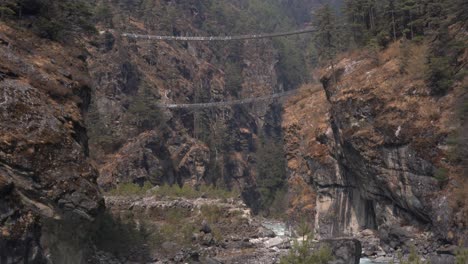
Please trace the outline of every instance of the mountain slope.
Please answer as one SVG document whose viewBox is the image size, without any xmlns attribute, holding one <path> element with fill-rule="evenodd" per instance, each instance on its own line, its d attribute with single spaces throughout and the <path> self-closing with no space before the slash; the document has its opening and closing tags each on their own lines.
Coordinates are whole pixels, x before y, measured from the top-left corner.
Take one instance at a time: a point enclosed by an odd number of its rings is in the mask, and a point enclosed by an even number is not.
<svg viewBox="0 0 468 264">
<path fill-rule="evenodd" d="M 305 92 L 300 97 L 291 99 L 286 106 L 283 127 L 285 131 L 289 165 L 292 174 L 300 177 L 311 185 L 317 196 L 315 204 L 315 228 L 321 237 L 332 237 L 345 235 L 360 236 L 361 231 L 367 229 L 374 230 L 387 254 L 398 247 L 409 248 L 415 240 L 421 253 L 433 252 L 445 242 L 456 244 L 467 239 L 466 226 L 466 209 L 459 205 L 466 204 L 464 196 L 466 185 L 461 164 L 450 160 L 451 154 L 457 146 L 449 145 L 449 136 L 461 129 L 457 100 L 466 96 L 466 79 L 455 83 L 452 91 L 444 97 L 433 97 L 420 72 L 424 66 L 425 48 L 415 45 L 410 47 L 413 51 L 408 73 L 401 73 L 399 66 L 402 58 L 398 42 L 374 57 L 365 52 L 351 54 L 336 65 L 336 83 L 334 85 L 331 70 L 316 72 L 322 79 L 324 94 L 313 94 Z"/>
</svg>

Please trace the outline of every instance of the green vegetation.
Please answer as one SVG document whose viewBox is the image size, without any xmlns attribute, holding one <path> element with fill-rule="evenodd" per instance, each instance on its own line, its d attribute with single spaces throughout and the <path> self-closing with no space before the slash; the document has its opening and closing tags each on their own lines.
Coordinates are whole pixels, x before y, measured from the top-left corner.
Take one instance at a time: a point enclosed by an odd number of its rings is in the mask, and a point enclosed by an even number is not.
<svg viewBox="0 0 468 264">
<path fill-rule="evenodd" d="M 227 88 L 230 94 L 235 97 L 239 97 L 239 96 L 238 92 L 242 89 L 243 79 L 242 72 L 242 68 L 240 64 L 240 62 L 228 62 L 225 66 L 225 85 Z"/>
<path fill-rule="evenodd" d="M 132 183 L 128 183 L 118 184 L 116 188 L 109 191 L 108 193 L 109 195 L 128 196 L 141 196 L 146 195 L 148 190 L 149 191 L 152 187 L 152 185 L 148 182 L 144 182 L 146 183 L 142 186 Z"/>
<path fill-rule="evenodd" d="M 2 20 L 6 18 L 6 17 L 10 17 L 16 14 L 15 10 L 19 9 L 18 8 L 17 4 L 15 1 L 7 0 L 6 1 L 2 1 L 0 4 L 0 20 Z"/>
<path fill-rule="evenodd" d="M 403 264 L 430 264 L 427 262 L 422 260 L 421 256 L 418 255 L 414 246 L 412 246 L 410 250 L 410 252 L 409 256 L 405 259 L 401 253 L 398 256 L 398 263 Z M 392 261 L 391 263 L 393 264 L 394 262 Z"/>
<path fill-rule="evenodd" d="M 253 208 L 271 217 L 281 217 L 287 209 L 287 201 L 286 196 L 287 192 L 286 171 L 286 164 L 283 147 L 282 140 L 274 137 L 269 137 L 266 135 L 261 135 L 260 138 L 257 153 L 257 185 L 255 190 L 259 195 L 258 208 Z"/>
<path fill-rule="evenodd" d="M 215 223 L 219 222 L 222 217 L 223 217 L 224 213 L 223 209 L 221 207 L 214 205 L 203 205 L 202 207 L 201 205 L 200 211 L 203 216 L 203 218 L 207 220 L 210 223 Z"/>
<path fill-rule="evenodd" d="M 226 216 L 226 212 L 220 207 L 216 205 L 204 205 L 198 210 L 192 211 L 182 208 L 171 208 L 165 209 L 161 219 L 157 226 L 149 227 L 150 234 L 147 242 L 153 247 L 160 247 L 165 242 L 177 243 L 178 247 L 186 247 L 191 246 L 193 242 L 194 234 L 198 234 L 202 223 L 205 219 L 209 224 L 212 230 L 213 239 L 220 241 L 222 238 L 222 232 L 217 226 L 217 224 L 223 221 Z M 229 216 L 229 221 L 234 221 L 238 216 Z"/>
<path fill-rule="evenodd" d="M 177 197 L 194 198 L 203 197 L 215 199 L 222 199 L 235 198 L 240 195 L 235 191 L 230 191 L 212 186 L 208 186 L 204 185 L 200 186 L 197 190 L 187 185 L 180 187 L 177 185 L 170 186 L 164 185 L 151 192 L 154 195 L 160 196 Z"/>
<path fill-rule="evenodd" d="M 303 221 L 299 227 L 299 233 L 301 238 L 300 242 L 296 240 L 293 244 L 290 250 L 287 255 L 281 258 L 280 264 L 324 264 L 328 263 L 333 259 L 331 250 L 327 247 L 322 247 L 316 250 L 312 250 L 313 246 L 312 237 L 312 233 L 309 225 L 304 221 Z"/>
<path fill-rule="evenodd" d="M 223 199 L 236 198 L 240 195 L 235 190 L 231 191 L 211 186 L 202 185 L 197 189 L 187 185 L 181 187 L 178 185 L 164 185 L 156 187 L 152 186 L 148 181 L 143 186 L 137 185 L 139 184 L 129 183 L 119 184 L 116 188 L 109 191 L 108 194 L 110 195 L 129 196 L 145 196 L 147 195 L 152 196 L 176 198 L 184 198 L 191 199 L 203 197 L 207 198 L 216 199 Z"/>
<path fill-rule="evenodd" d="M 441 182 L 445 182 L 448 178 L 448 173 L 449 173 L 448 169 L 444 168 L 439 168 L 435 171 L 434 175 L 435 179 L 436 179 Z"/>
<path fill-rule="evenodd" d="M 138 227 L 133 220 L 128 220 L 115 217 L 109 213 L 106 212 L 97 218 L 90 232 L 91 240 L 98 249 L 111 253 L 120 258 L 127 258 L 134 250 L 138 250 L 143 253 L 148 249 L 145 245 L 150 237 L 151 233 L 143 223 Z M 144 254 L 140 257 L 144 259 Z"/>
<path fill-rule="evenodd" d="M 42 219 L 42 227 L 47 236 L 43 239 L 47 239 L 47 243 L 51 256 L 51 260 L 55 263 L 65 263 L 86 262 L 86 257 L 96 249 L 111 253 L 119 258 L 126 258 L 138 249 L 140 259 L 135 259 L 134 262 L 142 262 L 148 255 L 148 251 L 146 245 L 149 234 L 143 224 L 138 228 L 134 221 L 127 221 L 114 216 L 107 212 L 103 212 L 96 217 L 95 221 L 91 222 L 87 219 L 83 219 L 74 215 L 66 215 L 60 220 L 49 219 L 47 218 Z"/>
<path fill-rule="evenodd" d="M 464 264 L 468 263 L 468 248 L 461 248 L 457 251 L 456 258 L 456 264 Z"/>
<path fill-rule="evenodd" d="M 18 20 L 23 20 L 32 21 L 32 30 L 42 37 L 58 41 L 64 41 L 70 38 L 75 33 L 96 33 L 93 21 L 94 16 L 93 9 L 90 2 L 85 0 L 67 0 L 63 1 L 41 0 L 9 0 L 3 1 L 0 5 L 0 19 L 4 19 L 8 16 L 9 19 Z"/>
<path fill-rule="evenodd" d="M 166 119 L 162 111 L 156 105 L 157 101 L 156 96 L 152 93 L 151 88 L 146 84 L 144 83 L 139 85 L 138 93 L 131 98 L 128 109 L 128 117 L 126 121 L 134 127 L 138 128 L 140 133 L 144 131 L 157 129 L 158 130 L 164 130 L 166 127 Z"/>
<path fill-rule="evenodd" d="M 298 26 L 297 22 L 304 23 L 310 18 L 309 10 L 305 9 L 296 10 L 290 9 L 290 6 L 283 1 L 277 0 L 252 0 L 237 4 L 226 0 L 214 1 L 199 2 L 195 5 L 198 12 L 207 18 L 199 25 L 201 29 L 212 35 L 233 34 L 253 34 L 263 32 L 285 31 L 291 29 L 296 29 Z M 298 37 L 291 37 L 272 40 L 274 47 L 278 50 L 279 60 L 277 67 L 279 77 L 286 89 L 290 89 L 295 88 L 302 83 L 308 78 L 307 66 L 309 62 L 306 62 L 302 52 L 306 47 L 308 42 L 302 38 Z M 239 83 L 239 74 L 242 67 L 242 50 L 238 48 L 231 48 L 232 54 L 239 56 L 236 58 L 228 58 L 227 72 L 233 73 L 232 79 L 228 79 L 226 83 L 226 87 L 234 89 Z M 294 13 L 301 13 L 300 17 L 297 21 Z M 221 50 L 221 46 L 215 46 L 214 50 Z M 305 1 L 301 1 L 306 6 L 310 5 Z M 222 52 L 219 56 L 223 56 Z"/>
<path fill-rule="evenodd" d="M 340 43 L 342 38 L 340 32 L 339 25 L 335 16 L 334 12 L 330 6 L 326 4 L 322 7 L 316 10 L 314 20 L 314 26 L 317 30 L 315 37 L 315 41 L 316 49 L 319 55 L 319 59 L 325 61 L 334 73 L 335 69 L 335 65 L 334 60 L 338 51 L 340 50 Z M 336 85 L 336 81 L 335 79 L 333 81 Z M 334 79 L 335 77 L 333 74 Z"/>
<path fill-rule="evenodd" d="M 380 47 L 385 47 L 391 42 L 400 39 L 419 42 L 426 41 L 430 44 L 427 59 L 427 69 L 425 73 L 425 78 L 433 96 L 443 96 L 451 89 L 456 78 L 461 79 L 465 74 L 462 69 L 464 67 L 458 59 L 466 46 L 466 36 L 456 36 L 457 32 L 451 33 L 449 28 L 454 25 L 461 27 L 466 26 L 466 14 L 468 10 L 468 6 L 465 2 L 458 0 L 439 1 L 389 0 L 380 1 L 368 0 L 345 0 L 344 13 L 346 18 L 345 23 L 341 25 L 345 33 L 343 42 L 353 43 L 347 48 L 358 47 L 363 47 L 376 44 Z M 401 65 L 402 73 L 405 73 L 405 69 L 407 56 Z M 403 40 L 403 54 L 408 45 Z"/>
</svg>

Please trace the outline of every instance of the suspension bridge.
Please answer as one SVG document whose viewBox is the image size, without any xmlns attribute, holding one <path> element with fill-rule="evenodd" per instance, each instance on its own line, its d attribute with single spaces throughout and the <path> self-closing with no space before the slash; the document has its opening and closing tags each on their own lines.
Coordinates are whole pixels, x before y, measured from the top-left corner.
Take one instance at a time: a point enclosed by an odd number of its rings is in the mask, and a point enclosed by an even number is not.
<svg viewBox="0 0 468 264">
<path fill-rule="evenodd" d="M 172 36 L 150 35 L 146 35 L 130 33 L 123 33 L 122 36 L 128 38 L 136 39 L 157 40 L 180 41 L 235 41 L 256 39 L 271 38 L 282 37 L 287 36 L 304 34 L 309 33 L 317 31 L 311 27 L 306 29 L 298 30 L 284 32 L 274 33 L 251 34 L 249 35 L 227 36 Z"/>
<path fill-rule="evenodd" d="M 298 90 L 292 90 L 287 92 L 277 93 L 265 96 L 251 98 L 247 98 L 235 100 L 227 101 L 214 102 L 202 103 L 180 104 L 156 104 L 156 107 L 172 109 L 182 109 L 180 108 L 193 109 L 209 108 L 220 107 L 225 107 L 232 106 L 236 105 L 249 104 L 261 101 L 268 101 L 283 97 L 289 96 L 295 93 Z"/>
<path fill-rule="evenodd" d="M 230 36 L 175 36 L 153 35 L 149 35 L 130 33 L 121 33 L 122 37 L 133 39 L 137 39 L 161 41 L 209 41 L 235 41 L 259 39 L 272 38 L 311 33 L 317 31 L 313 28 L 308 28 L 304 29 L 283 32 L 242 35 Z M 298 90 L 292 90 L 290 91 L 282 92 L 264 96 L 250 98 L 246 98 L 228 101 L 199 103 L 181 104 L 175 104 L 159 103 L 155 107 L 171 109 L 196 109 L 220 107 L 225 107 L 237 105 L 249 104 L 264 101 L 274 100 L 294 94 Z"/>
</svg>

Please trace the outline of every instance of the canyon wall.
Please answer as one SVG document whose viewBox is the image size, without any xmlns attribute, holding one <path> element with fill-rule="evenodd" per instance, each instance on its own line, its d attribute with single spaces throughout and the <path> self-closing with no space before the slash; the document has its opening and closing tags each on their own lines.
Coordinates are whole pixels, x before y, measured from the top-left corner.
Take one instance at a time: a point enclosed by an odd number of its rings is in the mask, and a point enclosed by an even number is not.
<svg viewBox="0 0 468 264">
<path fill-rule="evenodd" d="M 62 45 L 39 38 L 27 32 L 0 24 L 0 214 L 0 263 L 46 263 L 46 257 L 53 253 L 57 253 L 57 246 L 67 247 L 68 241 L 56 241 L 59 234 L 55 232 L 56 222 L 68 219 L 80 219 L 83 223 L 91 222 L 105 206 L 96 182 L 98 171 L 91 163 L 88 154 L 87 136 L 83 116 L 89 104 L 91 89 L 88 84 L 85 63 L 79 59 L 84 53 L 79 49 L 65 49 Z M 79 252 L 74 256 L 79 257 L 84 252 Z"/>
<path fill-rule="evenodd" d="M 445 243 L 457 244 L 467 240 L 466 225 L 466 210 L 459 205 L 464 203 L 465 182 L 461 163 L 449 161 L 450 151 L 457 147 L 449 144 L 447 140 L 448 136 L 458 131 L 461 125 L 457 113 L 457 100 L 463 96 L 463 81 L 459 82 L 449 94 L 443 97 L 435 97 L 431 95 L 421 75 L 423 53 L 412 58 L 420 71 L 402 75 L 399 66 L 399 45 L 395 44 L 376 56 L 363 53 L 349 55 L 334 66 L 335 72 L 328 68 L 315 73 L 321 81 L 321 85 L 303 87 L 300 95 L 291 99 L 285 107 L 283 126 L 285 132 L 288 166 L 292 178 L 308 184 L 316 197 L 313 207 L 317 235 L 321 238 L 341 236 L 360 236 L 362 230 L 371 230 L 379 240 L 387 253 L 399 248 L 408 248 L 415 242 L 422 253 L 432 252 Z"/>
<path fill-rule="evenodd" d="M 205 36 L 211 34 L 222 34 L 226 23 L 222 14 L 209 13 L 201 6 L 210 4 L 170 3 L 163 1 L 156 1 L 150 5 L 155 14 L 139 15 L 141 4 L 126 8 L 120 1 L 114 1 L 112 29 L 104 23 L 97 26 L 100 34 L 86 47 L 90 54 L 88 61 L 90 73 L 94 81 L 90 109 L 87 115 L 87 126 L 89 130 L 91 156 L 97 162 L 100 172 L 98 183 L 106 190 L 114 189 L 118 184 L 129 183 L 160 185 L 165 184 L 188 184 L 194 186 L 209 184 L 245 191 L 245 197 L 254 207 L 258 197 L 253 193 L 257 184 L 258 157 L 256 153 L 261 139 L 280 138 L 281 107 L 269 101 L 258 104 L 198 110 L 156 108 L 157 103 L 187 103 L 227 101 L 242 98 L 255 98 L 290 89 L 282 77 L 285 73 L 280 68 L 282 59 L 276 43 L 268 39 L 222 43 L 214 42 L 188 42 L 136 40 L 120 35 L 125 32 L 145 34 L 182 35 Z M 226 3 L 239 15 L 243 10 L 235 10 L 236 4 Z M 154 15 L 161 15 L 161 20 L 155 20 Z M 282 142 L 276 142 L 280 150 Z"/>
</svg>

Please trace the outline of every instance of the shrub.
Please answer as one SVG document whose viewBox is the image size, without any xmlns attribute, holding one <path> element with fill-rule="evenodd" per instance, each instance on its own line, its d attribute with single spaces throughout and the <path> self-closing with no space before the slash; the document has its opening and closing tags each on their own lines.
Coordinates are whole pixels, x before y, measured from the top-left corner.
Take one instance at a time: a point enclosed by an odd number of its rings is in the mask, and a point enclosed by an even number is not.
<svg viewBox="0 0 468 264">
<path fill-rule="evenodd" d="M 428 66 L 427 79 L 432 95 L 440 95 L 438 96 L 444 95 L 448 92 L 451 87 L 453 83 L 453 70 L 450 64 L 450 58 L 446 57 L 434 57 L 436 56 L 428 58 Z"/>
<path fill-rule="evenodd" d="M 85 32 L 88 33 L 97 33 L 92 21 L 94 15 L 91 7 L 88 1 L 82 0 L 67 0 L 63 1 L 41 0 L 9 0 L 4 3 L 0 4 L 0 14 L 3 19 L 3 15 L 11 15 L 18 14 L 18 19 L 32 19 L 32 28 L 39 36 L 57 41 L 61 41 L 69 39 L 68 37 L 73 37 L 73 33 Z"/>
<path fill-rule="evenodd" d="M 468 263 L 468 248 L 462 248 L 458 250 L 456 256 L 456 264 L 464 264 Z"/>
<path fill-rule="evenodd" d="M 145 244 L 150 232 L 142 224 L 138 229 L 136 224 L 131 220 L 126 222 L 119 218 L 116 218 L 109 213 L 106 213 L 97 218 L 91 233 L 91 239 L 98 249 L 111 253 L 116 256 L 121 257 L 128 257 L 134 249 L 138 249 L 140 252 L 144 252 Z"/>
<path fill-rule="evenodd" d="M 196 189 L 188 185 L 185 185 L 181 187 L 177 185 L 163 185 L 158 188 L 154 190 L 151 194 L 154 195 L 164 197 L 162 196 L 171 197 L 182 197 L 191 199 L 196 198 L 203 196 L 207 198 L 217 199 L 221 199 L 234 198 L 239 196 L 238 191 L 232 191 L 212 186 L 203 185 Z"/>
<path fill-rule="evenodd" d="M 223 211 L 221 208 L 221 207 L 214 205 L 202 205 L 200 209 L 202 215 L 204 219 L 206 219 L 208 222 L 213 223 L 219 222 L 219 221 L 223 216 Z"/>
<path fill-rule="evenodd" d="M 418 255 L 414 246 L 412 246 L 410 250 L 410 253 L 407 259 L 404 259 L 403 255 L 400 253 L 398 257 L 398 263 L 403 264 L 429 264 L 429 262 L 423 261 L 421 257 Z M 395 263 L 392 260 L 391 264 Z"/>
<path fill-rule="evenodd" d="M 47 242 L 50 255 L 50 258 L 53 263 L 86 263 L 85 259 L 88 255 L 96 250 L 108 252 L 119 258 L 127 258 L 133 256 L 132 260 L 137 263 L 142 263 L 148 256 L 147 248 L 145 245 L 150 232 L 141 223 L 138 228 L 134 221 L 124 221 L 118 217 L 115 217 L 106 211 L 99 214 L 93 222 L 86 220 L 71 214 L 65 214 L 63 218 L 59 220 L 49 219 L 45 218 L 41 220 L 43 230 L 49 235 L 44 238 L 49 240 Z M 132 254 L 136 249 L 139 253 L 138 257 Z"/>
<path fill-rule="evenodd" d="M 441 182 L 445 182 L 448 178 L 448 169 L 444 168 L 439 168 L 435 171 L 434 175 L 435 179 L 436 179 Z"/>
<path fill-rule="evenodd" d="M 243 79 L 242 72 L 242 66 L 237 62 L 228 62 L 225 67 L 225 85 L 227 89 L 232 96 L 237 97 L 239 92 L 242 88 Z"/>
<path fill-rule="evenodd" d="M 53 40 L 59 40 L 63 37 L 64 31 L 66 26 L 58 21 L 54 20 L 50 20 L 46 18 L 42 17 L 39 17 L 35 24 L 35 30 L 36 34 L 43 38 L 47 38 Z"/>
<path fill-rule="evenodd" d="M 302 237 L 302 241 L 300 242 L 296 240 L 287 255 L 281 258 L 280 264 L 326 264 L 333 260 L 331 248 L 327 247 L 322 247 L 317 250 L 313 251 L 312 240 L 312 233 L 308 224 L 304 220 L 299 228 L 299 232 L 301 237 Z"/>
<path fill-rule="evenodd" d="M 134 183 L 126 183 L 120 184 L 114 189 L 108 192 L 108 194 L 113 195 L 127 196 L 140 195 L 145 195 L 149 189 L 150 190 L 153 186 L 148 182 L 144 182 L 146 183 L 142 186 L 139 185 Z"/>
<path fill-rule="evenodd" d="M 133 68 L 130 68 L 127 70 L 130 77 L 127 79 L 131 80 L 132 85 L 125 85 L 131 87 L 138 87 L 141 91 L 131 99 L 128 109 L 128 114 L 127 120 L 132 126 L 136 126 L 139 130 L 141 132 L 148 130 L 165 130 L 166 126 L 166 118 L 164 114 L 161 109 L 156 106 L 157 98 L 153 94 L 149 85 L 146 83 L 139 84 L 139 79 L 138 75 Z M 132 91 L 126 91 L 129 92 L 134 92 Z M 134 66 L 127 66 L 132 67 Z"/>
<path fill-rule="evenodd" d="M 17 5 L 15 2 L 11 1 L 2 1 L 2 3 L 0 3 L 0 20 L 2 20 L 7 17 L 15 15 L 16 12 L 14 11 L 17 9 Z"/>
</svg>

